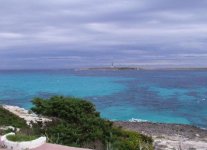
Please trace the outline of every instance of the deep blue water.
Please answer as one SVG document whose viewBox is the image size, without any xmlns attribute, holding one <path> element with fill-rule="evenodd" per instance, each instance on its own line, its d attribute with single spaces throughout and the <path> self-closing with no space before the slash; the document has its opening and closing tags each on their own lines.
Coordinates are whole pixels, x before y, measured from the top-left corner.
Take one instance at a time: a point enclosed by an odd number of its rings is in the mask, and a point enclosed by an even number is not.
<svg viewBox="0 0 207 150">
<path fill-rule="evenodd" d="M 31 100 L 37 96 L 46 98 L 56 94 L 60 95 L 80 97 L 87 99 L 93 102 L 103 117 L 113 120 L 127 120 L 134 118 L 156 122 L 173 123 L 190 124 L 202 127 L 207 128 L 207 71 L 84 71 L 62 70 L 57 70 L 55 71 L 0 71 L 0 103 L 7 104 L 16 105 L 27 108 L 31 108 Z"/>
</svg>

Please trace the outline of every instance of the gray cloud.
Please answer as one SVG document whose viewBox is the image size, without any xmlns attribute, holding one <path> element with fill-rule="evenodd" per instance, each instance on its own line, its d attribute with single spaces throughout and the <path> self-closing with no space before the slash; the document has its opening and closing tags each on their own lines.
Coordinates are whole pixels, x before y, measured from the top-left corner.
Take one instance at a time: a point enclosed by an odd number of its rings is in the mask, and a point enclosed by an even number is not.
<svg viewBox="0 0 207 150">
<path fill-rule="evenodd" d="M 128 1 L 124 0 L 78 0 L 74 1 L 70 0 L 43 0 L 45 1 L 25 0 L 11 0 L 9 1 L 0 1 L 0 8 L 0 68 L 36 68 L 40 67 L 45 68 L 57 68 L 99 65 L 108 65 L 113 61 L 118 64 L 135 65 L 170 66 L 195 66 L 204 67 L 207 62 L 207 41 L 207 0 L 201 0 L 198 1 L 194 0 L 132 0 Z"/>
</svg>

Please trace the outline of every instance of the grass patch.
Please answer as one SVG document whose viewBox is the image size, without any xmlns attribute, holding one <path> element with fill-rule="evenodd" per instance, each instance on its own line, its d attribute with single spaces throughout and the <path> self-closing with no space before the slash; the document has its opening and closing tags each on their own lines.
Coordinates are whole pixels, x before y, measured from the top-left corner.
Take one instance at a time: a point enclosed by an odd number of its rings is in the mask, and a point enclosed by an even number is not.
<svg viewBox="0 0 207 150">
<path fill-rule="evenodd" d="M 0 126 L 11 126 L 19 128 L 25 128 L 29 126 L 27 125 L 25 120 L 21 118 L 20 118 L 12 113 L 5 109 L 1 106 L 0 107 Z"/>
<path fill-rule="evenodd" d="M 17 134 L 15 135 L 8 135 L 6 138 L 11 141 L 17 142 L 30 141 L 37 139 L 37 137 L 36 136 L 26 135 L 21 134 Z"/>
</svg>

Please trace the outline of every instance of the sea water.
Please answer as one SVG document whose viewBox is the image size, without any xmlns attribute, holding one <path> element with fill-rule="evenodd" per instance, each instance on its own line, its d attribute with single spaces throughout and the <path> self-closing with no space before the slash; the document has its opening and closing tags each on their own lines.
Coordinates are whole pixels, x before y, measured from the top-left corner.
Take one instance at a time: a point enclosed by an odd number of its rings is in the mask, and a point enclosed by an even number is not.
<svg viewBox="0 0 207 150">
<path fill-rule="evenodd" d="M 94 103 L 98 111 L 100 111 L 102 117 L 112 120 L 121 120 L 125 121 L 132 120 L 134 121 L 139 120 L 167 123 L 192 124 L 201 127 L 207 128 L 207 71 L 190 70 L 188 71 L 139 71 L 132 70 L 120 71 L 94 71 L 57 70 L 33 71 L 0 71 L 0 102 L 3 104 L 17 105 L 26 108 L 32 107 L 31 100 L 35 97 L 47 98 L 56 95 L 71 96 L 83 98 L 89 100 Z"/>
</svg>

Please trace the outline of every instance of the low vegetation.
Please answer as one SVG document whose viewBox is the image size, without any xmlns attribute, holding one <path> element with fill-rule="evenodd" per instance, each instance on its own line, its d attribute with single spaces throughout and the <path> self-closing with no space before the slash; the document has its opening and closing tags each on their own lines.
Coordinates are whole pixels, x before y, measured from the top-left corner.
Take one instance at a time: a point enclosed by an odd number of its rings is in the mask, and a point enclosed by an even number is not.
<svg viewBox="0 0 207 150">
<path fill-rule="evenodd" d="M 143 149 L 149 150 L 153 149 L 152 144 L 152 138 L 130 131 L 126 131 L 118 127 L 114 127 L 112 121 L 102 119 L 99 114 L 96 110 L 93 104 L 85 100 L 75 98 L 67 97 L 56 96 L 49 99 L 45 99 L 37 98 L 33 100 L 34 107 L 32 109 L 35 113 L 53 118 L 53 121 L 45 125 L 44 128 L 38 128 L 40 133 L 46 135 L 51 143 L 63 144 L 63 145 L 83 147 L 95 149 L 100 150 L 136 150 Z"/>
<path fill-rule="evenodd" d="M 39 138 L 35 136 L 31 136 L 22 134 L 18 134 L 14 135 L 7 135 L 6 138 L 11 141 L 18 142 L 27 141 L 31 141 L 36 139 Z"/>
<path fill-rule="evenodd" d="M 16 128 L 26 128 L 28 127 L 25 120 L 20 118 L 12 113 L 5 109 L 1 106 L 0 107 L 0 126 L 12 126 Z"/>
<path fill-rule="evenodd" d="M 13 126 L 21 130 L 15 135 L 10 135 L 6 137 L 12 141 L 28 141 L 36 139 L 38 137 L 43 135 L 47 137 L 48 142 L 70 146 L 89 148 L 99 150 L 152 150 L 153 148 L 152 144 L 153 142 L 152 138 L 138 133 L 136 132 L 123 130 L 121 127 L 114 126 L 113 122 L 101 118 L 99 112 L 96 111 L 95 106 L 91 102 L 77 98 L 69 97 L 55 96 L 48 99 L 36 98 L 32 101 L 33 103 L 33 107 L 31 110 L 37 114 L 49 117 L 53 121 L 42 124 L 42 122 L 38 122 L 37 124 L 33 124 L 31 129 L 29 128 L 24 120 L 14 115 L 8 111 L 1 107 L 0 108 L 0 126 Z"/>
</svg>

